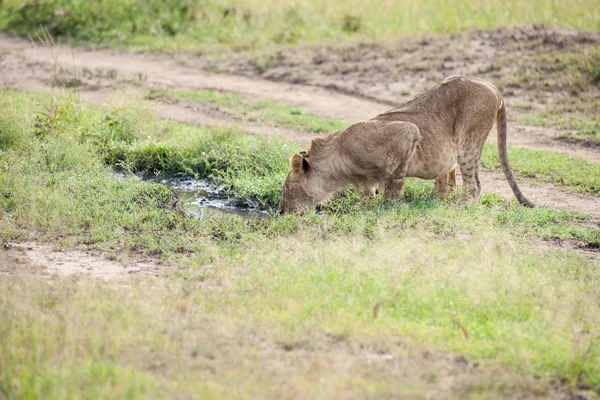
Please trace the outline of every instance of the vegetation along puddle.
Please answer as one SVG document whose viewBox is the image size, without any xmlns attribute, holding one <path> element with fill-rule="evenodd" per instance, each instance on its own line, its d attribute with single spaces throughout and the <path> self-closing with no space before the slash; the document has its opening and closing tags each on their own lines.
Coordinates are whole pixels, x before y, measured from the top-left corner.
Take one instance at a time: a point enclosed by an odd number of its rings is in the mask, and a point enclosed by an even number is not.
<svg viewBox="0 0 600 400">
<path fill-rule="evenodd" d="M 166 179 L 157 179 L 156 181 L 169 187 L 174 191 L 182 202 L 186 211 L 193 217 L 201 219 L 207 219 L 215 215 L 228 214 L 238 215 L 243 217 L 252 218 L 263 217 L 267 215 L 267 211 L 259 210 L 256 204 L 250 201 L 246 201 L 233 196 L 231 197 L 227 196 L 222 187 L 216 187 L 210 184 L 208 180 L 204 179 L 197 180 L 189 177 L 178 177 Z"/>
</svg>

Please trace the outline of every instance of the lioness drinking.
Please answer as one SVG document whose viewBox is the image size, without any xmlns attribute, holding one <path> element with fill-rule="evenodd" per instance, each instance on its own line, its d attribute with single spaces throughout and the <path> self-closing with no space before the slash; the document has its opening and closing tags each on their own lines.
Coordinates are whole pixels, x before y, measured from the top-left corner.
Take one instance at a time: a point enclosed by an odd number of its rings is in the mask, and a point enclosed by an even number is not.
<svg viewBox="0 0 600 400">
<path fill-rule="evenodd" d="M 497 124 L 497 138 L 499 158 L 508 182 L 519 202 L 527 206 L 534 206 L 520 192 L 509 165 L 506 152 L 506 117 L 504 103 L 499 90 L 490 83 L 480 79 L 462 76 L 451 76 L 435 87 L 412 100 L 369 121 L 358 122 L 343 130 L 324 137 L 313 138 L 308 150 L 293 155 L 290 160 L 291 170 L 283 184 L 279 213 L 296 212 L 302 213 L 331 198 L 334 193 L 351 184 L 355 185 L 365 195 L 371 195 L 378 183 L 384 182 L 384 198 L 402 197 L 405 177 L 418 177 L 424 179 L 436 179 L 436 187 L 441 197 L 445 196 L 449 190 L 444 182 L 448 179 L 454 180 L 454 169 L 457 162 L 460 167 L 464 185 L 468 190 L 472 202 L 478 199 L 482 188 L 479 178 L 479 163 L 484 143 L 495 120 Z"/>
</svg>

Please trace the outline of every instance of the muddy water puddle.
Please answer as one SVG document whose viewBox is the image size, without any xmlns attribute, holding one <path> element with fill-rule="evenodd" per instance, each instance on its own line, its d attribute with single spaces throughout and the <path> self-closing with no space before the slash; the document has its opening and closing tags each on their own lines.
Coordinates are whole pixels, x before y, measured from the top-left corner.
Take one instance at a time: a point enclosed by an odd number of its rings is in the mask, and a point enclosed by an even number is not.
<svg viewBox="0 0 600 400">
<path fill-rule="evenodd" d="M 208 180 L 202 179 L 195 179 L 187 177 L 176 177 L 178 178 L 160 179 L 154 179 L 158 183 L 163 184 L 172 189 L 177 195 L 182 202 L 187 212 L 192 216 L 199 219 L 207 219 L 213 216 L 228 214 L 238 215 L 247 218 L 257 218 L 264 217 L 268 215 L 267 211 L 259 210 L 257 204 L 250 201 L 246 201 L 233 196 L 228 196 L 222 187 L 212 185 Z"/>
</svg>

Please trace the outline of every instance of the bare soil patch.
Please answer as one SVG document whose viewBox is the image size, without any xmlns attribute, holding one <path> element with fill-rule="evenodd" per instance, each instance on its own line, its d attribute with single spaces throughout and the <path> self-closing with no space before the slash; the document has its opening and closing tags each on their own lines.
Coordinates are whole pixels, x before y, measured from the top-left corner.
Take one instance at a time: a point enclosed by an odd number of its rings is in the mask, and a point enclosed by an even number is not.
<svg viewBox="0 0 600 400">
<path fill-rule="evenodd" d="M 593 162 L 600 162 L 600 150 L 596 145 L 592 146 L 587 143 L 579 141 L 574 141 L 563 138 L 562 133 L 555 128 L 525 125 L 515 121 L 510 121 L 508 129 L 508 142 L 510 147 L 515 147 L 549 151 L 562 154 L 577 156 Z M 496 128 L 494 125 L 487 140 L 489 142 L 496 142 Z"/>
<path fill-rule="evenodd" d="M 329 90 L 316 87 L 273 82 L 266 80 L 226 74 L 213 74 L 205 72 L 197 66 L 184 65 L 164 55 L 149 55 L 98 50 L 94 51 L 75 49 L 65 46 L 56 46 L 51 49 L 40 45 L 33 45 L 27 40 L 0 33 L 0 70 L 2 74 L 0 85 L 11 87 L 20 87 L 20 82 L 41 82 L 45 84 L 76 85 L 87 90 L 100 90 L 131 85 L 145 85 L 151 87 L 171 87 L 184 90 L 196 90 L 209 89 L 233 92 L 301 107 L 308 109 L 328 117 L 346 119 L 366 119 L 390 108 L 375 102 L 363 100 L 354 96 L 333 93 Z M 56 65 L 64 67 L 57 70 Z"/>
<path fill-rule="evenodd" d="M 558 190 L 552 186 L 538 185 L 527 181 L 519 180 L 519 186 L 527 196 L 535 205 L 558 209 L 574 210 L 591 215 L 600 220 L 600 198 L 592 196 Z M 513 198 L 514 195 L 503 173 L 487 171 L 479 174 L 483 188 L 483 193 L 495 193 L 507 198 Z"/>
<path fill-rule="evenodd" d="M 103 255 L 89 251 L 71 249 L 64 251 L 52 245 L 33 242 L 11 243 L 8 248 L 0 250 L 0 275 L 11 275 L 20 273 L 39 274 L 48 276 L 57 275 L 61 276 L 74 275 L 82 275 L 104 280 L 112 280 L 134 274 L 156 275 L 166 267 L 154 261 L 141 261 L 134 258 L 124 257 L 120 260 L 112 260 Z"/>
</svg>

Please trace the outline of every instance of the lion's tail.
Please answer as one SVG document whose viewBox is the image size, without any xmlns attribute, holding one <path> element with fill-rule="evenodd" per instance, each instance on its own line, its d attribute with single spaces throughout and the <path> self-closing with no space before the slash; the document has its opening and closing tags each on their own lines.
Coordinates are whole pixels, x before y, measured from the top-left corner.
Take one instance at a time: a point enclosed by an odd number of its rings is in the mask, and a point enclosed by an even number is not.
<svg viewBox="0 0 600 400">
<path fill-rule="evenodd" d="M 528 207 L 534 207 L 534 204 L 524 197 L 515 180 L 512 170 L 509 165 L 507 155 L 507 122 L 504 101 L 497 115 L 497 138 L 498 152 L 501 165 L 508 182 L 518 201 L 522 204 Z"/>
</svg>

